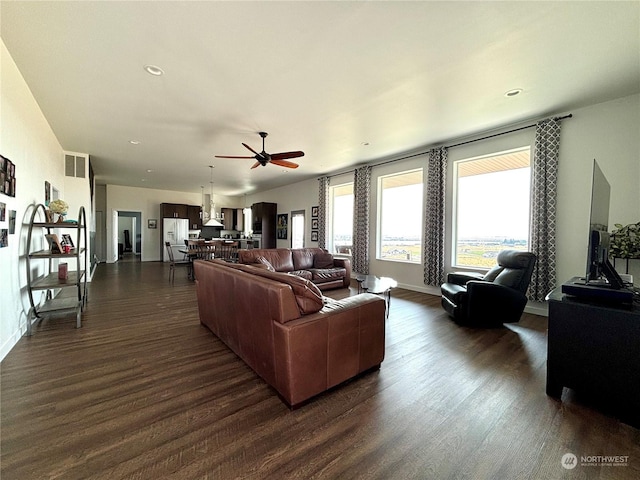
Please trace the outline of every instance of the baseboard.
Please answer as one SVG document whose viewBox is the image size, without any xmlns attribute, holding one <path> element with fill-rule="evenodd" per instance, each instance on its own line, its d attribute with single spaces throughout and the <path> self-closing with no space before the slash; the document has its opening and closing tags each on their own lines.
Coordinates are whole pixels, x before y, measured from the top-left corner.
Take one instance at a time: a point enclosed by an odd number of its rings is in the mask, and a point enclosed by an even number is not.
<svg viewBox="0 0 640 480">
<path fill-rule="evenodd" d="M 404 289 L 417 292 L 440 296 L 440 287 L 430 286 L 425 285 L 419 286 L 407 284 L 398 283 L 398 288 Z"/>
<path fill-rule="evenodd" d="M 524 310 L 526 314 L 527 313 L 548 317 L 548 304 L 545 302 L 537 302 L 529 301 L 527 305 Z"/>
<path fill-rule="evenodd" d="M 399 283 L 397 287 L 408 290 L 437 296 L 441 296 L 441 291 L 439 286 L 418 286 L 406 284 L 401 284 Z M 546 302 L 535 302 L 529 301 L 524 310 L 527 313 L 548 317 L 548 306 Z"/>
<path fill-rule="evenodd" d="M 0 361 L 4 360 L 6 356 L 18 342 L 22 336 L 26 333 L 26 318 L 20 318 L 19 323 L 19 328 L 15 331 L 4 341 L 0 347 Z"/>
</svg>

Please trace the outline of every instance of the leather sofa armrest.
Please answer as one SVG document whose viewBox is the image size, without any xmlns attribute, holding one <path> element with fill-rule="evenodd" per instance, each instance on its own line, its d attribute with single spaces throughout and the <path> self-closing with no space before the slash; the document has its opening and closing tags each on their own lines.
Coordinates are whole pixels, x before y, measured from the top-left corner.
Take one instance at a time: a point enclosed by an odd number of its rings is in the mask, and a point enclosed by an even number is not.
<svg viewBox="0 0 640 480">
<path fill-rule="evenodd" d="M 246 265 L 250 265 L 250 266 L 266 270 L 268 270 L 269 267 L 266 265 L 262 263 L 251 263 Z"/>
<path fill-rule="evenodd" d="M 477 280 L 482 280 L 484 274 L 472 272 L 452 272 L 447 275 L 447 283 L 451 283 L 459 285 L 465 285 L 468 281 Z"/>
<path fill-rule="evenodd" d="M 345 278 L 343 280 L 343 287 L 349 287 L 351 282 L 351 276 L 352 270 L 351 263 L 350 259 L 344 258 L 334 258 L 334 267 L 341 268 L 345 268 L 346 272 Z"/>
<path fill-rule="evenodd" d="M 385 352 L 385 304 L 383 299 L 376 295 L 367 293 L 337 301 L 329 301 L 321 311 L 300 317 L 285 324 L 274 322 L 273 326 L 276 369 L 276 388 L 287 402 L 293 406 L 366 370 L 375 367 L 383 361 Z"/>
<path fill-rule="evenodd" d="M 466 284 L 467 288 L 467 302 L 468 312 L 472 313 L 473 317 L 485 324 L 499 324 L 518 321 L 527 302 L 526 296 L 517 290 L 497 284 L 489 282 L 477 281 L 470 281 Z"/>
</svg>

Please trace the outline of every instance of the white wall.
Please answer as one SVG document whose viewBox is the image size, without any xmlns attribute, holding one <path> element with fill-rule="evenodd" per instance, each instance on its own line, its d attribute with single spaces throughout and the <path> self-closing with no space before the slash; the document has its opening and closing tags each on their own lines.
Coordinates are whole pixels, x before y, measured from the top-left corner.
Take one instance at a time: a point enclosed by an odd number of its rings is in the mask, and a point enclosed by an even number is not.
<svg viewBox="0 0 640 480">
<path fill-rule="evenodd" d="M 317 242 L 311 242 L 311 207 L 318 205 L 318 183 L 317 179 L 311 179 L 282 187 L 246 196 L 246 200 L 243 197 L 242 202 L 238 207 L 244 207 L 246 202 L 246 206 L 250 208 L 253 203 L 264 202 L 277 203 L 277 214 L 288 214 L 288 221 L 291 222 L 291 212 L 298 210 L 305 210 L 305 237 L 304 241 L 305 247 L 318 247 Z M 291 248 L 291 233 L 288 229 L 288 238 L 285 240 L 277 240 L 276 245 L 279 248 Z"/>
<path fill-rule="evenodd" d="M 49 181 L 53 187 L 60 191 L 60 197 L 69 203 L 71 215 L 75 215 L 81 205 L 89 206 L 89 198 L 76 195 L 66 196 L 67 189 L 64 173 L 63 150 L 3 42 L 0 39 L 0 153 L 14 162 L 16 170 L 16 197 L 0 196 L 0 201 L 6 204 L 7 211 L 16 210 L 16 233 L 9 236 L 9 247 L 0 249 L 0 341 L 0 359 L 4 357 L 26 330 L 26 316 L 30 306 L 26 290 L 26 241 L 29 220 L 35 204 L 44 203 L 44 182 Z M 8 228 L 8 219 L 0 224 L 0 228 Z M 44 267 L 33 267 L 38 273 Z"/>
<path fill-rule="evenodd" d="M 561 137 L 558 194 L 558 223 L 557 233 L 558 259 L 557 270 L 559 284 L 572 277 L 585 274 L 593 159 L 596 159 L 611 186 L 609 231 L 615 223 L 626 224 L 640 222 L 640 95 L 634 95 L 572 111 L 574 118 L 563 121 Z M 640 284 L 640 261 L 636 260 L 629 263 L 636 285 Z M 616 266 L 621 271 L 621 262 Z"/>
</svg>

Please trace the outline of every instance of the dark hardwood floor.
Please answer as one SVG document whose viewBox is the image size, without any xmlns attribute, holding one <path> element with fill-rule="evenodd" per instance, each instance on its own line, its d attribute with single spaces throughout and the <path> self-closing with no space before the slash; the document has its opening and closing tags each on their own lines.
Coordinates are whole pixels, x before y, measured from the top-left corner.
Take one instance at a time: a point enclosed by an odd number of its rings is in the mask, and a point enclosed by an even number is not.
<svg viewBox="0 0 640 480">
<path fill-rule="evenodd" d="M 546 318 L 525 314 L 521 322 L 501 329 L 475 330 L 455 326 L 439 306 L 439 298 L 399 289 L 394 290 L 386 334 L 386 357 L 381 369 L 320 396 L 298 410 L 290 411 L 261 379 L 199 323 L 193 283 L 178 270 L 173 288 L 168 281 L 168 267 L 160 263 L 125 262 L 113 265 L 100 264 L 90 288 L 90 298 L 81 329 L 74 329 L 74 318 L 49 319 L 38 325 L 34 336 L 22 338 L 1 364 L 1 479 L 227 479 L 244 478 L 409 479 L 640 479 L 640 431 L 597 411 L 565 389 L 563 404 L 545 396 Z M 581 457 L 601 455 L 628 456 L 627 466 L 580 465 Z M 575 453 L 579 465 L 571 471 L 560 465 L 563 454 Z M 330 293 L 337 298 L 351 293 L 345 290 Z"/>
</svg>

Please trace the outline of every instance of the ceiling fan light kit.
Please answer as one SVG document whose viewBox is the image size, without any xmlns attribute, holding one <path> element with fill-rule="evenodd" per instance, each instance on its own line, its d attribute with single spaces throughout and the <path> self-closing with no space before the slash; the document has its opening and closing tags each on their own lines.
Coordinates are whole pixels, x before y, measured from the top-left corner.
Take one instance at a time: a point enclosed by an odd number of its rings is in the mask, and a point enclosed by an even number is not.
<svg viewBox="0 0 640 480">
<path fill-rule="evenodd" d="M 304 152 L 300 151 L 283 152 L 270 154 L 265 151 L 265 139 L 268 134 L 267 132 L 257 132 L 262 139 L 262 152 L 258 153 L 248 145 L 244 143 L 241 144 L 253 153 L 253 156 L 228 156 L 216 155 L 216 158 L 245 159 L 255 159 L 256 163 L 250 168 L 253 169 L 259 166 L 265 166 L 269 163 L 288 168 L 298 168 L 298 164 L 287 160 L 287 159 L 296 158 L 304 156 Z"/>
</svg>

